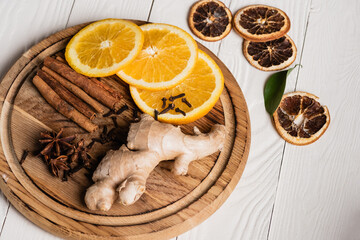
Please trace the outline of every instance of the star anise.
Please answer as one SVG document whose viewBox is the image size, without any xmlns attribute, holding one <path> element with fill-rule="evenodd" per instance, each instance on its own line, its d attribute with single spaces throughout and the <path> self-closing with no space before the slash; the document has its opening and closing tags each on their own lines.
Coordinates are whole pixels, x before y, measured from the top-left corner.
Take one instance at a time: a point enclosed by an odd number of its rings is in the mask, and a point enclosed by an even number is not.
<svg viewBox="0 0 360 240">
<path fill-rule="evenodd" d="M 61 155 L 62 150 L 70 148 L 74 147 L 73 146 L 70 142 L 74 140 L 76 136 L 61 137 L 61 136 L 63 132 L 63 128 L 61 128 L 61 130 L 57 133 L 53 132 L 51 133 L 45 132 L 47 133 L 41 133 L 41 137 L 44 138 L 39 140 L 40 143 L 47 144 L 44 149 L 39 153 L 44 156 L 45 160 L 48 161 L 52 156 L 52 155 L 57 157 Z"/>
<path fill-rule="evenodd" d="M 49 160 L 49 164 L 51 172 L 57 177 L 59 177 L 59 172 L 63 170 L 67 171 L 68 170 L 70 169 L 68 165 L 67 164 L 68 156 L 64 155 L 61 155 L 53 159 L 51 159 Z"/>
<path fill-rule="evenodd" d="M 81 139 L 78 143 L 69 150 L 67 154 L 70 158 L 70 165 L 75 165 L 75 166 L 71 168 L 71 173 L 74 173 L 84 167 L 89 169 L 91 164 L 90 163 L 91 157 L 88 152 L 91 148 L 93 144 L 89 144 L 89 145 L 85 147 L 85 143 L 84 139 Z"/>
</svg>

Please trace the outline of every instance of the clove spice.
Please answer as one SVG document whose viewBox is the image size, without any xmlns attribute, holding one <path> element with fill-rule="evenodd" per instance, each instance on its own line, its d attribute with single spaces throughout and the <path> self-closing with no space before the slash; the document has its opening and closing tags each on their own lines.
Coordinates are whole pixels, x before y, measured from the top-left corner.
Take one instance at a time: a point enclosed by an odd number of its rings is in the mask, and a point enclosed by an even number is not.
<svg viewBox="0 0 360 240">
<path fill-rule="evenodd" d="M 124 104 L 121 108 L 114 113 L 117 115 L 119 115 L 125 111 L 129 109 L 129 108 L 126 104 L 125 105 Z"/>
<path fill-rule="evenodd" d="M 91 141 L 87 147 L 89 149 L 91 149 L 93 146 L 95 142 L 96 141 Z"/>
<path fill-rule="evenodd" d="M 154 109 L 154 119 L 157 120 L 158 120 L 158 117 L 159 113 L 157 109 Z"/>
<path fill-rule="evenodd" d="M 114 116 L 110 118 L 112 119 L 115 129 L 116 128 L 118 127 L 117 121 L 117 118 Z"/>
<path fill-rule="evenodd" d="M 24 162 L 29 152 L 28 150 L 24 150 L 22 155 L 20 161 L 19 160 L 20 165 Z"/>
<path fill-rule="evenodd" d="M 163 103 L 162 108 L 163 110 L 166 106 L 166 102 L 168 100 L 164 97 L 161 99 Z"/>
<path fill-rule="evenodd" d="M 175 104 L 173 103 L 172 103 L 167 106 L 169 107 L 167 107 L 160 112 L 159 115 L 167 113 L 169 111 L 174 109 L 175 108 Z"/>
<path fill-rule="evenodd" d="M 185 96 L 185 93 L 181 93 L 181 94 L 175 96 L 171 96 L 169 97 L 169 101 L 171 101 L 171 102 L 179 98 L 181 98 Z"/>
<path fill-rule="evenodd" d="M 176 112 L 180 113 L 184 116 L 186 116 L 186 113 L 180 109 L 178 108 L 176 108 L 175 111 Z"/>
<path fill-rule="evenodd" d="M 187 100 L 186 98 L 182 98 L 182 102 L 186 104 L 190 109 L 192 106 Z"/>
<path fill-rule="evenodd" d="M 65 182 L 63 181 L 68 181 L 68 175 L 70 170 L 64 170 L 63 173 L 62 181 Z"/>
<path fill-rule="evenodd" d="M 103 115 L 103 117 L 108 117 L 113 114 L 115 113 L 113 109 L 110 110 L 110 111 Z"/>
<path fill-rule="evenodd" d="M 138 108 L 134 108 L 133 111 L 133 119 L 136 121 L 140 120 L 139 119 L 138 115 L 139 111 L 139 109 Z"/>
</svg>

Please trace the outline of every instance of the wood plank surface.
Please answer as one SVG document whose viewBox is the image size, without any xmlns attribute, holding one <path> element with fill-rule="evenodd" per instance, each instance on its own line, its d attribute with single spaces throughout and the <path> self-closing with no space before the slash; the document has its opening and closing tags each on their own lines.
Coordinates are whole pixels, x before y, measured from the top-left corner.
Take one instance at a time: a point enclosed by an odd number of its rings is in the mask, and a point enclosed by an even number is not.
<svg viewBox="0 0 360 240">
<path fill-rule="evenodd" d="M 242 45 L 243 39 L 233 30 L 227 37 L 222 40 L 218 55 L 220 59 L 224 61 L 237 80 L 247 99 L 252 127 L 252 145 L 248 161 L 242 178 L 233 193 L 221 208 L 202 224 L 179 237 L 181 240 L 194 239 L 206 240 L 211 239 L 267 239 L 275 198 L 284 146 L 284 141 L 279 136 L 271 124 L 271 121 L 264 107 L 263 94 L 263 88 L 266 80 L 271 73 L 260 71 L 248 64 L 242 53 Z M 302 1 L 270 1 L 262 0 L 254 2 L 250 0 L 238 1 L 232 0 L 229 6 L 233 14 L 239 9 L 250 4 L 264 4 L 277 7 L 285 11 L 291 19 L 291 28 L 288 34 L 294 41 L 298 50 L 298 56 L 294 63 L 300 63 L 300 56 L 304 39 L 306 24 L 310 6 L 310 0 Z M 172 7 L 174 11 L 165 19 L 175 22 L 184 22 L 180 27 L 187 28 L 187 23 L 182 20 L 186 18 L 189 3 L 182 6 Z M 294 91 L 297 71 L 289 76 L 286 91 Z M 167 0 L 163 0 L 159 6 L 163 6 Z M 156 10 L 156 0 L 152 11 Z M 164 11 L 169 8 L 162 8 L 159 12 Z"/>
<path fill-rule="evenodd" d="M 49 35 L 60 30 L 65 28 L 66 26 L 73 2 L 72 0 L 63 1 L 59 0 L 53 1 L 40 0 L 34 1 L 25 1 L 16 0 L 12 1 L 0 1 L 0 23 L 1 21 L 0 34 L 1 55 L 0 62 L 0 79 L 2 79 L 11 66 L 19 57 L 33 45 Z M 15 210 L 4 198 L 3 194 L 0 192 L 0 239 L 43 239 L 48 237 L 52 238 L 52 235 L 43 230 L 28 220 Z M 20 228 L 13 226 L 21 226 Z M 52 239 L 56 239 L 54 236 Z"/>
<path fill-rule="evenodd" d="M 323 137 L 317 142 L 309 146 L 297 147 L 285 143 L 276 133 L 264 109 L 262 91 L 265 80 L 269 73 L 263 73 L 251 67 L 244 58 L 241 51 L 242 39 L 233 31 L 221 42 L 205 43 L 228 67 L 238 81 L 245 95 L 249 108 L 252 125 L 252 147 L 244 175 L 234 191 L 222 207 L 201 225 L 177 238 L 182 240 L 245 239 L 331 239 L 359 239 L 360 233 L 359 204 L 360 200 L 359 183 L 359 135 L 360 131 L 358 122 L 360 109 L 357 103 L 359 88 L 359 22 L 357 21 L 360 4 L 357 0 L 338 1 L 312 0 L 301 1 L 271 0 L 249 1 L 225 0 L 233 13 L 241 7 L 251 4 L 263 3 L 281 8 L 289 15 L 292 25 L 289 35 L 293 38 L 298 48 L 298 56 L 295 63 L 300 63 L 302 48 L 305 39 L 304 55 L 301 62 L 303 66 L 298 77 L 295 71 L 290 75 L 286 91 L 294 91 L 297 79 L 297 89 L 311 92 L 320 97 L 320 101 L 329 107 L 332 122 Z M 189 31 L 186 20 L 188 8 L 195 2 L 190 0 L 178 1 L 161 0 L 147 1 L 138 0 L 114 1 L 93 1 L 77 0 L 53 1 L 39 0 L 27 1 L 0 1 L 0 23 L 0 40 L 2 55 L 0 62 L 0 73 L 1 79 L 17 58 L 31 46 L 43 38 L 65 27 L 73 3 L 74 8 L 69 20 L 69 26 L 88 21 L 110 17 L 122 17 L 146 20 L 150 14 L 150 21 L 170 23 L 181 27 Z M 0 239 L 58 239 L 30 222 L 12 207 L 7 211 L 9 205 L 0 191 Z M 307 35 L 304 36 L 311 3 L 311 11 Z M 153 2 L 153 11 L 149 14 Z M 284 150 L 285 154 L 281 165 Z"/>
<path fill-rule="evenodd" d="M 148 18 L 152 3 L 152 0 L 106 0 L 102 1 L 94 0 L 76 0 L 71 12 L 69 20 L 68 27 L 87 22 L 94 21 L 101 19 L 110 18 L 133 19 L 138 20 L 142 20 L 146 21 Z"/>
<path fill-rule="evenodd" d="M 343 239 L 360 240 L 360 174 L 360 146 L 360 129 L 359 125 L 360 113 L 360 106 L 358 102 L 360 89 L 359 77 L 360 73 L 360 28 L 357 20 L 360 9 L 360 4 L 358 0 L 338 1 L 329 1 L 313 0 L 302 61 L 303 67 L 300 72 L 296 89 L 302 91 L 307 91 L 318 96 L 321 103 L 329 107 L 331 122 L 327 131 L 318 141 L 308 146 L 296 147 L 287 143 L 286 147 L 275 206 L 273 220 L 269 238 L 274 240 L 291 239 L 295 240 L 306 239 L 332 240 Z"/>
<path fill-rule="evenodd" d="M 0 78 L 1 80 L 9 69 L 20 56 L 32 46 L 46 37 L 56 32 L 65 28 L 73 2 L 72 0 L 68 0 L 64 1 L 60 0 L 50 1 L 44 0 L 28 1 L 15 0 L 11 1 L 0 1 L 0 19 L 1 23 L 0 32 L 1 53 L 2 55 L 0 59 Z"/>
</svg>

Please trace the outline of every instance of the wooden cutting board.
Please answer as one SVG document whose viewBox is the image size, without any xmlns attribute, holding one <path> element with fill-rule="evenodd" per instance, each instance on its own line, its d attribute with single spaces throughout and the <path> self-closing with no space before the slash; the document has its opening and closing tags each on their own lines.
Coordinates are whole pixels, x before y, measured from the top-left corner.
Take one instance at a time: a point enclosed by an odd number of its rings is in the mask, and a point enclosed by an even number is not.
<svg viewBox="0 0 360 240">
<path fill-rule="evenodd" d="M 102 132 L 105 125 L 109 130 L 115 126 L 111 118 L 98 117 L 94 122 L 101 127 L 95 133 L 89 134 L 58 113 L 46 103 L 32 84 L 31 80 L 45 57 L 63 51 L 70 38 L 87 24 L 83 24 L 63 30 L 49 37 L 30 49 L 19 59 L 5 76 L 0 85 L 1 117 L 0 180 L 0 188 L 12 204 L 27 218 L 44 229 L 63 238 L 74 239 L 167 239 L 186 232 L 206 219 L 221 206 L 236 186 L 244 170 L 250 147 L 250 122 L 246 102 L 240 88 L 231 73 L 217 57 L 199 43 L 199 48 L 206 52 L 217 62 L 225 77 L 225 87 L 220 99 L 212 110 L 204 117 L 193 123 L 180 126 L 186 134 L 193 134 L 193 127 L 197 126 L 203 132 L 207 132 L 216 123 L 225 124 L 227 131 L 225 147 L 221 152 L 191 163 L 187 176 L 175 176 L 170 172 L 172 161 L 164 162 L 157 166 L 148 179 L 146 193 L 133 205 L 126 207 L 116 203 L 109 212 L 91 211 L 86 208 L 83 200 L 86 189 L 92 184 L 85 169 L 78 172 L 65 182 L 51 175 L 43 161 L 33 153 L 39 150 L 39 133 L 43 131 L 58 131 L 62 126 L 65 130 L 64 135 L 77 134 L 77 140 L 84 138 L 88 143 Z M 122 92 L 124 96 L 123 103 L 128 105 L 129 109 L 116 118 L 120 140 L 126 139 L 126 132 L 130 123 L 134 121 L 134 112 L 135 106 L 128 92 L 128 86 L 115 76 L 101 79 Z M 119 148 L 119 143 L 100 144 L 95 143 L 92 154 L 95 159 L 99 159 L 110 149 Z M 18 163 L 25 149 L 31 152 L 23 163 Z M 144 22 L 134 21 L 141 26 Z"/>
</svg>

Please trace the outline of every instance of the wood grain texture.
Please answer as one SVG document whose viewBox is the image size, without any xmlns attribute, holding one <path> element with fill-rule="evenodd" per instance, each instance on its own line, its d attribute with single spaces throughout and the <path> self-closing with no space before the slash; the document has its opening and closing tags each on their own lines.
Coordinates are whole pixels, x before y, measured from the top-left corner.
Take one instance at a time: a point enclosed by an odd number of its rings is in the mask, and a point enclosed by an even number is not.
<svg viewBox="0 0 360 240">
<path fill-rule="evenodd" d="M 319 97 L 321 103 L 329 107 L 331 121 L 329 127 L 322 137 L 316 142 L 306 147 L 296 147 L 287 143 L 284 157 L 277 198 L 275 205 L 273 221 L 269 239 L 292 239 L 296 240 L 305 239 L 324 239 L 328 240 L 343 239 L 359 239 L 360 235 L 360 174 L 360 163 L 359 159 L 360 151 L 359 127 L 360 109 L 358 101 L 360 88 L 359 78 L 360 74 L 360 45 L 360 25 L 357 19 L 360 8 L 359 2 L 355 0 L 343 2 L 313 0 L 304 50 L 302 63 L 303 67 L 300 72 L 296 89 L 313 93 Z M 341 17 L 338 17 L 340 12 L 347 13 Z"/>
<path fill-rule="evenodd" d="M 51 55 L 64 48 L 71 36 L 85 25 L 67 29 L 47 38 L 23 55 L 5 77 L 1 85 L 1 97 L 6 95 L 1 114 L 1 139 L 4 152 L 0 166 L 0 170 L 10 176 L 7 183 L 0 181 L 1 188 L 14 206 L 35 223 L 56 235 L 76 239 L 100 239 L 106 237 L 117 239 L 128 239 L 169 238 L 187 230 L 204 220 L 222 204 L 232 191 L 242 174 L 248 154 L 250 141 L 250 127 L 246 104 L 239 87 L 229 71 L 211 52 L 200 45 L 199 47 L 212 56 L 222 70 L 225 78 L 225 88 L 219 102 L 206 116 L 191 124 L 182 126 L 183 132 L 190 134 L 194 125 L 204 132 L 208 132 L 214 123 L 225 123 L 228 133 L 224 148 L 219 155 L 214 154 L 191 165 L 187 176 L 175 176 L 160 166 L 149 177 L 147 191 L 137 203 L 127 207 L 115 206 L 108 212 L 91 211 L 85 208 L 81 195 L 91 183 L 84 175 L 76 175 L 70 181 L 63 183 L 51 176 L 40 159 L 30 155 L 21 167 L 17 160 L 24 148 L 33 151 L 36 146 L 36 135 L 45 129 L 60 130 L 59 119 L 68 134 L 77 133 L 78 137 L 89 141 L 94 135 L 85 134 L 71 122 L 63 118 L 47 105 L 30 83 L 33 73 L 46 56 Z M 107 79 L 125 94 L 123 101 L 133 110 L 134 104 L 128 94 L 128 89 L 123 87 L 120 80 L 113 77 Z M 94 150 L 94 155 L 104 155 L 104 148 L 100 146 Z M 120 118 L 128 125 L 132 120 L 129 113 Z M 98 124 L 102 126 L 107 125 L 109 121 L 100 118 Z"/>
<path fill-rule="evenodd" d="M 15 0 L 13 1 L 0 1 L 0 32 L 1 57 L 0 60 L 0 78 L 1 80 L 13 63 L 26 51 L 33 45 L 41 40 L 50 34 L 65 28 L 73 1 L 72 0 L 62 1 L 59 0 L 53 1 L 40 0 L 36 1 L 25 1 Z M 19 217 L 20 214 L 11 206 L 7 202 L 1 192 L 0 194 L 0 226 L 3 226 L 0 237 L 6 239 L 22 239 L 27 238 L 40 239 L 44 236 L 49 235 L 45 231 L 39 228 L 24 217 Z M 7 224 L 6 221 L 12 221 L 17 223 L 15 224 Z M 22 225 L 22 232 L 17 227 L 17 225 Z"/>
<path fill-rule="evenodd" d="M 233 193 L 220 209 L 202 224 L 183 235 L 179 236 L 179 239 L 198 239 L 202 240 L 217 239 L 267 239 L 273 206 L 275 199 L 284 146 L 284 142 L 279 136 L 273 126 L 264 106 L 263 95 L 264 83 L 271 73 L 260 71 L 249 65 L 242 53 L 242 47 L 243 39 L 233 30 L 227 37 L 222 40 L 218 56 L 226 65 L 234 75 L 245 94 L 248 103 L 252 127 L 252 147 L 250 152 L 249 159 L 242 178 Z M 249 0 L 239 1 L 231 0 L 230 9 L 234 14 L 238 9 L 251 4 L 263 4 L 278 7 L 287 13 L 291 21 L 291 28 L 288 34 L 294 41 L 298 49 L 298 57 L 293 64 L 299 63 L 304 39 L 306 24 L 310 6 L 310 0 L 304 1 L 268 1 L 262 0 L 254 2 Z M 297 73 L 296 70 L 288 77 L 286 91 L 294 91 Z"/>
<path fill-rule="evenodd" d="M 102 1 L 94 0 L 76 0 L 71 13 L 69 20 L 68 26 L 72 26 L 86 22 L 94 21 L 96 20 L 108 18 L 135 19 L 146 21 L 148 17 L 152 2 L 152 0 L 106 0 Z"/>
</svg>

